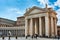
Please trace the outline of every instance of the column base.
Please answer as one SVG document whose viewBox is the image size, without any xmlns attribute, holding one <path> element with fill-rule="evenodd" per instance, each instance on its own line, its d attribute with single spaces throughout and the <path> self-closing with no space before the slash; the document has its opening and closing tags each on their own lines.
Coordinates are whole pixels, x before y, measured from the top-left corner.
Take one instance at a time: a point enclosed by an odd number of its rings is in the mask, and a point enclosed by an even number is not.
<svg viewBox="0 0 60 40">
<path fill-rule="evenodd" d="M 27 37 L 30 37 L 30 35 L 28 35 L 24 37 L 26 37 L 27 40 Z"/>
<path fill-rule="evenodd" d="M 51 38 L 55 38 L 55 36 L 51 36 Z"/>
<path fill-rule="evenodd" d="M 59 35 L 55 35 L 55 38 L 59 37 L 57 36 Z"/>
<path fill-rule="evenodd" d="M 29 37 L 33 38 L 35 36 L 32 35 Z"/>
<path fill-rule="evenodd" d="M 42 37 L 42 35 L 37 35 L 40 37 Z"/>
<path fill-rule="evenodd" d="M 49 36 L 44 36 L 47 38 L 49 38 Z"/>
<path fill-rule="evenodd" d="M 27 40 L 28 36 L 29 37 L 33 38 L 35 36 L 31 35 L 32 36 L 29 35 L 25 36 Z"/>
<path fill-rule="evenodd" d="M 38 34 L 36 34 L 35 33 L 34 38 L 37 38 L 38 36 Z"/>
<path fill-rule="evenodd" d="M 49 34 L 47 35 L 46 33 L 45 36 L 47 38 L 49 38 Z"/>
<path fill-rule="evenodd" d="M 27 36 L 25 36 L 26 38 L 27 40 Z"/>
<path fill-rule="evenodd" d="M 27 35 L 27 37 L 30 37 L 30 35 Z"/>
</svg>

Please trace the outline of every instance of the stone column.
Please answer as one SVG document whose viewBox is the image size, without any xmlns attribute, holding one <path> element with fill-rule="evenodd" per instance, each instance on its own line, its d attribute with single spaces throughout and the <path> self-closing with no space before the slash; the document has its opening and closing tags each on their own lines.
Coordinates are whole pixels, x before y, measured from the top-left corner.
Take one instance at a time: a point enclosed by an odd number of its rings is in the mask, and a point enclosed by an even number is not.
<svg viewBox="0 0 60 40">
<path fill-rule="evenodd" d="M 57 36 L 57 28 L 56 17 L 55 20 L 55 36 Z"/>
<path fill-rule="evenodd" d="M 39 35 L 42 36 L 42 26 L 41 21 L 42 23 L 41 18 L 42 17 L 39 17 Z"/>
<path fill-rule="evenodd" d="M 33 34 L 33 19 L 31 17 L 30 22 L 30 36 L 34 35 Z"/>
<path fill-rule="evenodd" d="M 53 21 L 53 17 L 51 17 L 51 36 L 54 37 L 54 26 Z"/>
<path fill-rule="evenodd" d="M 25 36 L 29 35 L 28 34 L 28 21 L 29 20 L 25 19 Z"/>
<path fill-rule="evenodd" d="M 45 36 L 48 36 L 49 38 L 49 17 L 47 16 L 45 16 Z"/>
<path fill-rule="evenodd" d="M 37 22 L 35 18 L 35 34 L 38 34 L 37 29 Z"/>
</svg>

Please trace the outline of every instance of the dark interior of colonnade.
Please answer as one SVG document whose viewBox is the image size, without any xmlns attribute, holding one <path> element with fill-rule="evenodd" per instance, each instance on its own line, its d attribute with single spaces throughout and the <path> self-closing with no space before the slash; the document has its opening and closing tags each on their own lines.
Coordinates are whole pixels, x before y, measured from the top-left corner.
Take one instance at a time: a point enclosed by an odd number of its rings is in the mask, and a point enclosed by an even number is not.
<svg viewBox="0 0 60 40">
<path fill-rule="evenodd" d="M 55 34 L 55 18 L 53 18 L 53 22 L 54 28 L 54 36 Z"/>
<path fill-rule="evenodd" d="M 37 31 L 39 36 L 39 18 L 33 18 L 33 27 L 34 31 L 33 29 L 33 34 L 35 34 L 35 21 L 37 21 Z M 42 28 L 41 32 L 42 30 L 42 36 L 45 36 L 45 17 L 41 17 L 41 22 Z"/>
<path fill-rule="evenodd" d="M 39 36 L 39 18 L 37 18 L 37 30 Z"/>
<path fill-rule="evenodd" d="M 49 17 L 49 36 L 51 36 L 51 17 Z"/>
<path fill-rule="evenodd" d="M 30 19 L 28 19 L 28 35 L 31 35 L 29 34 L 30 30 L 29 32 L 30 28 Z"/>
<path fill-rule="evenodd" d="M 37 28 L 38 32 L 38 36 L 39 34 L 39 18 L 37 18 L 37 26 L 38 30 Z"/>
<path fill-rule="evenodd" d="M 37 31 L 39 36 L 39 18 L 33 18 L 33 34 L 35 34 L 35 20 L 37 24 Z"/>
<path fill-rule="evenodd" d="M 35 18 L 33 18 L 33 34 L 35 34 Z"/>
<path fill-rule="evenodd" d="M 45 17 L 41 17 L 41 21 L 42 27 L 42 36 L 45 36 Z"/>
</svg>

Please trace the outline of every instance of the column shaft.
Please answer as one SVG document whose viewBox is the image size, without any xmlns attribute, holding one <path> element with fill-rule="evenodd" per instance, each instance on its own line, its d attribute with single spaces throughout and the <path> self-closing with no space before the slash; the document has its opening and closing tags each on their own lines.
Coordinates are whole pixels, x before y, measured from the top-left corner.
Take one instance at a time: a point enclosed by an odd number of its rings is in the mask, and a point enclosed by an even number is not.
<svg viewBox="0 0 60 40">
<path fill-rule="evenodd" d="M 49 38 L 49 19 L 46 15 L 45 20 L 45 36 L 48 36 Z"/>
<path fill-rule="evenodd" d="M 32 37 L 33 33 L 33 19 L 31 17 L 30 22 L 30 34 Z"/>
<path fill-rule="evenodd" d="M 41 21 L 41 17 L 39 17 L 39 35 L 42 36 L 42 26 Z"/>
<path fill-rule="evenodd" d="M 57 27 L 56 18 L 55 21 L 55 36 L 57 36 Z"/>
<path fill-rule="evenodd" d="M 54 26 L 53 21 L 53 17 L 51 17 L 51 35 L 53 38 L 54 34 Z"/>
<path fill-rule="evenodd" d="M 25 36 L 29 35 L 28 34 L 28 21 L 29 20 L 25 19 Z"/>
<path fill-rule="evenodd" d="M 35 18 L 35 34 L 38 34 L 37 27 L 37 22 Z"/>
</svg>

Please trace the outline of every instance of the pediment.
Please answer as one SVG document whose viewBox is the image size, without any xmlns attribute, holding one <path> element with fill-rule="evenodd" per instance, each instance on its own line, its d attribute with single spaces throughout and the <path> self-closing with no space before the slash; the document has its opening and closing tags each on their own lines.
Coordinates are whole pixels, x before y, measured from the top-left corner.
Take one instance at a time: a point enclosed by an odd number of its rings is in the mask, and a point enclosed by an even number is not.
<svg viewBox="0 0 60 40">
<path fill-rule="evenodd" d="M 26 15 L 34 14 L 43 12 L 46 11 L 42 8 L 36 7 L 32 7 L 32 8 L 28 10 L 25 14 Z"/>
<path fill-rule="evenodd" d="M 33 14 L 42 12 L 42 10 L 35 9 L 33 10 L 28 14 Z"/>
</svg>

